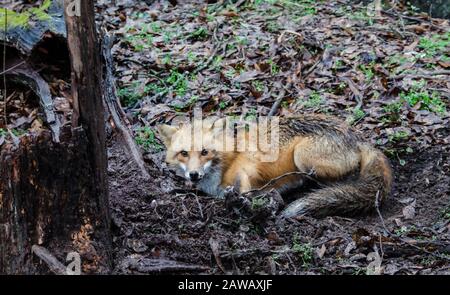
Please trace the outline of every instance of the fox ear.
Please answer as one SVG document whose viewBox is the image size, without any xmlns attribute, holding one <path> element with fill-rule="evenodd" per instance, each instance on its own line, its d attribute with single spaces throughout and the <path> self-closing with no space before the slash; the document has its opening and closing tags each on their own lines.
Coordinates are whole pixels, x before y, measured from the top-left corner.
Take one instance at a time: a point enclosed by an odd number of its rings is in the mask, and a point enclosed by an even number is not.
<svg viewBox="0 0 450 295">
<path fill-rule="evenodd" d="M 172 137 L 173 136 L 175 132 L 179 130 L 179 128 L 173 126 L 167 125 L 161 125 L 157 127 L 157 128 L 161 136 L 161 140 L 163 141 L 166 146 L 170 144 Z"/>
</svg>

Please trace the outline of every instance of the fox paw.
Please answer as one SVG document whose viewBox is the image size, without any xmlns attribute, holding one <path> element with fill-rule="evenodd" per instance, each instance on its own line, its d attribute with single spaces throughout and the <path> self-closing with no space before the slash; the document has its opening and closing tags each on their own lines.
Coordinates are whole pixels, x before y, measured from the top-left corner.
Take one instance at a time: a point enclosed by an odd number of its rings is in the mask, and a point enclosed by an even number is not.
<svg viewBox="0 0 450 295">
<path fill-rule="evenodd" d="M 247 198 L 240 194 L 240 192 L 233 186 L 229 186 L 224 189 L 224 194 L 225 204 L 227 208 L 232 209 L 241 208 L 245 208 L 249 207 L 250 203 L 250 202 Z"/>
</svg>

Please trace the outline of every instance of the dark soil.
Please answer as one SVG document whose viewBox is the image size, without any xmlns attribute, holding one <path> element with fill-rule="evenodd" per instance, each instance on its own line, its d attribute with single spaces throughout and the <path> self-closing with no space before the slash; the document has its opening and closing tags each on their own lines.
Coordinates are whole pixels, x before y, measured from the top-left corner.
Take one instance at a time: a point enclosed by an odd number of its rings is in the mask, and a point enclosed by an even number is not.
<svg viewBox="0 0 450 295">
<path fill-rule="evenodd" d="M 272 274 L 365 274 L 368 264 L 368 254 L 378 251 L 381 257 L 382 272 L 386 274 L 450 274 L 449 261 L 438 256 L 448 257 L 450 224 L 448 217 L 444 218 L 444 208 L 449 205 L 450 169 L 449 162 L 450 148 L 448 144 L 433 146 L 408 158 L 408 165 L 394 167 L 395 180 L 393 194 L 381 211 L 386 227 L 391 234 L 386 233 L 378 213 L 353 218 L 333 217 L 318 219 L 307 217 L 297 220 L 268 220 L 266 224 L 256 224 L 237 213 L 226 209 L 223 200 L 187 193 L 170 193 L 174 188 L 184 188 L 167 177 L 168 171 L 153 164 L 149 165 L 154 179 L 151 183 L 143 181 L 136 169 L 112 137 L 109 149 L 112 217 L 114 225 L 115 273 L 148 273 L 142 266 L 149 263 L 148 259 L 169 259 L 182 263 L 209 267 L 202 273 Z M 415 216 L 411 219 L 406 219 L 403 209 L 415 199 Z M 417 248 L 408 245 L 417 243 L 421 245 Z M 177 269 L 169 268 L 169 272 L 174 273 Z M 180 268 L 181 273 L 187 272 Z"/>
</svg>

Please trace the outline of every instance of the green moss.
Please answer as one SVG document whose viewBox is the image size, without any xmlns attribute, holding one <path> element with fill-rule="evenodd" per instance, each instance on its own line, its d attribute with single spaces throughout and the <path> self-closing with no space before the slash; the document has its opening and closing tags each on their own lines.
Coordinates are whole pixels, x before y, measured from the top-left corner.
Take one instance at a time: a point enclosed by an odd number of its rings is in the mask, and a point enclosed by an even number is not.
<svg viewBox="0 0 450 295">
<path fill-rule="evenodd" d="M 21 27 L 25 28 L 29 27 L 31 20 L 45 21 L 51 19 L 50 15 L 46 12 L 51 4 L 51 0 L 45 0 L 41 6 L 36 8 L 31 8 L 20 13 L 4 8 L 0 8 L 0 30 L 4 30 L 5 26 L 5 22 L 7 28 Z"/>
<path fill-rule="evenodd" d="M 17 13 L 11 10 L 10 10 L 4 8 L 0 9 L 0 30 L 4 30 L 5 26 L 5 22 L 7 22 L 6 26 L 7 28 L 16 27 L 27 27 L 29 23 L 30 18 L 30 14 L 28 13 Z"/>
</svg>

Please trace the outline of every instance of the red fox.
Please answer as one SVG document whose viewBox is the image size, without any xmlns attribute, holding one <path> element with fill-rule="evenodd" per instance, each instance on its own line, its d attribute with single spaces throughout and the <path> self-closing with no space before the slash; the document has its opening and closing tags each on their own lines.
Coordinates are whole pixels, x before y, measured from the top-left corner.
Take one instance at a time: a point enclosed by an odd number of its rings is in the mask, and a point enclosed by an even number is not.
<svg viewBox="0 0 450 295">
<path fill-rule="evenodd" d="M 319 217 L 330 215 L 352 215 L 375 208 L 376 197 L 380 202 L 390 194 L 392 178 L 391 168 L 388 160 L 383 153 L 363 141 L 344 123 L 332 117 L 320 115 L 301 115 L 291 117 L 279 118 L 279 141 L 276 160 L 269 162 L 260 160 L 261 152 L 236 151 L 236 149 L 221 151 L 217 149 L 214 140 L 217 130 L 221 130 L 224 123 L 224 119 L 202 124 L 198 131 L 202 135 L 200 148 L 194 149 L 190 139 L 192 130 L 191 124 L 183 124 L 177 127 L 166 125 L 159 126 L 159 133 L 167 149 L 166 162 L 180 171 L 185 178 L 195 183 L 199 189 L 210 195 L 222 197 L 226 188 L 237 185 L 240 193 L 259 188 L 280 177 L 271 187 L 279 191 L 281 195 L 297 190 L 301 190 L 311 170 L 315 173 L 311 176 L 321 183 L 320 187 L 287 205 L 281 213 L 282 217 L 294 217 L 307 214 Z M 306 172 L 297 174 L 293 172 Z"/>
</svg>

